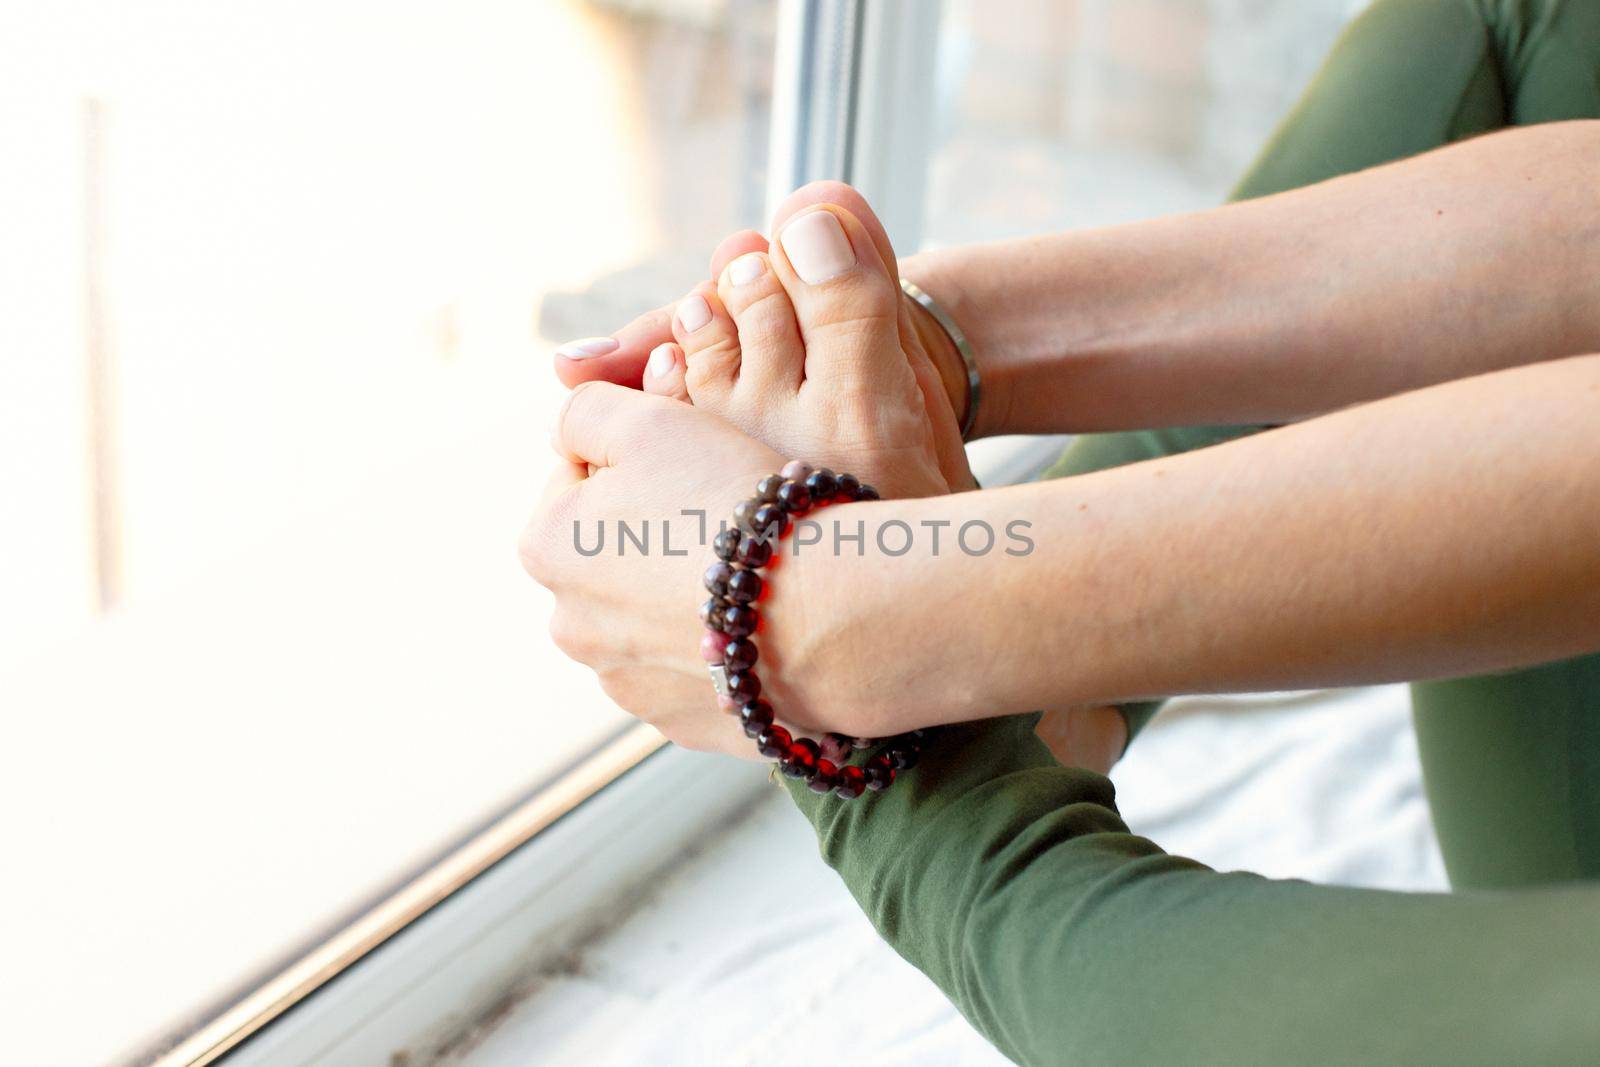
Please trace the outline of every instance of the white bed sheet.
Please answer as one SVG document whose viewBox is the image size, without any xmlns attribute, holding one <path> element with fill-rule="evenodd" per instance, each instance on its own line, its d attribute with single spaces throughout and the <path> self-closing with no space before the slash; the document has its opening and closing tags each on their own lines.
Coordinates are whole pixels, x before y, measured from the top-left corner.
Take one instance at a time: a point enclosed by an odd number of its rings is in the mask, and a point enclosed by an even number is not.
<svg viewBox="0 0 1600 1067">
<path fill-rule="evenodd" d="M 448 1062 L 469 1067 L 520 1067 L 530 1064 L 813 1066 L 820 1058 L 923 1067 L 991 1067 L 1009 1062 L 977 1035 L 926 978 L 895 955 L 868 924 L 833 873 L 820 863 L 809 828 L 783 797 L 776 795 L 673 873 L 638 911 L 597 942 L 536 980 L 515 1008 L 466 1040 Z M 1184 699 L 1169 704 L 1114 773 L 1121 807 L 1131 826 L 1166 847 L 1223 869 L 1248 869 L 1275 876 L 1406 890 L 1444 889 L 1446 883 L 1423 795 L 1405 688 L 1398 687 Z"/>
</svg>

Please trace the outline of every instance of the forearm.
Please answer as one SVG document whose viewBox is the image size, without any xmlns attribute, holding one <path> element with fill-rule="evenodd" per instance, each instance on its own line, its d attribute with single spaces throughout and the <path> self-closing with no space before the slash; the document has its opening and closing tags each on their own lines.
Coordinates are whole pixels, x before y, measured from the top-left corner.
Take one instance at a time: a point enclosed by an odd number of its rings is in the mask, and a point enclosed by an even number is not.
<svg viewBox="0 0 1600 1067">
<path fill-rule="evenodd" d="M 911 556 L 825 559 L 805 581 L 824 585 L 818 601 L 837 621 L 818 615 L 806 660 L 850 664 L 864 682 L 839 703 L 848 728 L 881 730 L 968 717 L 977 705 L 999 714 L 1190 692 L 1276 689 L 1451 676 L 1510 668 L 1600 650 L 1600 356 L 1585 356 L 1440 385 L 1197 452 L 1077 477 L 952 497 L 864 505 L 869 528 L 895 518 L 925 533 L 930 522 L 983 522 L 1002 535 L 993 552 L 968 556 L 946 540 L 936 559 L 924 535 Z M 1007 555 L 1009 524 L 1021 520 L 1034 545 L 1025 555 Z M 936 665 L 915 653 L 924 646 L 940 650 Z"/>
<path fill-rule="evenodd" d="M 986 379 L 978 431 L 984 434 L 1285 422 L 1425 385 L 1528 362 L 1600 349 L 1600 121 L 1553 124 L 1500 133 L 1307 188 L 1194 214 L 1034 239 L 942 250 L 905 260 L 903 271 L 943 301 L 974 342 Z"/>
</svg>

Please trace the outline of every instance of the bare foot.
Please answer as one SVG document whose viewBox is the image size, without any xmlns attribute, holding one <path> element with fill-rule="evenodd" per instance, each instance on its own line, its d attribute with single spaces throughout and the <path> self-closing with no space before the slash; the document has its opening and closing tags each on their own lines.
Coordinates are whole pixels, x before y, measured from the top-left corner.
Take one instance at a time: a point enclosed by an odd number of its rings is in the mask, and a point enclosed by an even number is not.
<svg viewBox="0 0 1600 1067">
<path fill-rule="evenodd" d="M 715 283 L 703 283 L 677 305 L 671 323 L 675 341 L 656 347 L 643 374 L 644 391 L 685 399 L 716 414 L 785 455 L 857 474 L 895 497 L 932 495 L 973 486 L 953 409 L 897 284 L 892 249 L 853 213 L 835 204 L 818 204 L 789 217 L 768 251 L 748 251 L 726 264 Z"/>
<path fill-rule="evenodd" d="M 946 334 L 922 308 L 897 291 L 898 266 L 885 230 L 862 196 L 843 182 L 813 182 L 787 197 L 775 215 L 774 230 L 781 232 L 791 220 L 821 206 L 855 220 L 869 239 L 891 281 L 896 283 L 896 318 L 902 352 L 913 369 L 931 423 L 939 430 L 946 420 L 959 427 L 968 403 L 965 364 Z M 678 302 L 644 314 L 610 337 L 590 338 L 564 345 L 555 352 L 556 375 L 570 387 L 590 380 L 604 380 L 690 400 L 684 376 L 685 362 L 681 348 L 660 346 L 685 339 L 674 324 Z M 716 282 L 696 289 L 727 296 L 727 271 L 732 262 L 753 253 L 775 253 L 763 236 L 747 229 L 727 237 L 712 254 L 711 271 Z M 959 446 L 959 435 L 939 434 L 940 466 L 951 489 L 970 488 L 974 485 Z"/>
</svg>

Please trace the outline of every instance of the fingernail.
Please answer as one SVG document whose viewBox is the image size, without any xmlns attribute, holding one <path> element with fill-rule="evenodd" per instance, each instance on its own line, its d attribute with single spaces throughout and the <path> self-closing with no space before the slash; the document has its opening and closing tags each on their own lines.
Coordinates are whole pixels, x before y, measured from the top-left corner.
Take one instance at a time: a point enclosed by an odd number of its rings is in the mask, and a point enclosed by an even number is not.
<svg viewBox="0 0 1600 1067">
<path fill-rule="evenodd" d="M 567 358 L 577 360 L 610 353 L 619 347 L 619 342 L 613 337 L 593 337 L 570 342 L 559 347 L 555 352 Z"/>
<path fill-rule="evenodd" d="M 693 294 L 681 301 L 676 310 L 676 315 L 686 332 L 694 332 L 708 323 L 711 319 L 711 313 L 708 305 L 704 298 L 698 294 Z"/>
<path fill-rule="evenodd" d="M 855 265 L 856 257 L 846 234 L 833 214 L 825 210 L 819 210 L 802 216 L 784 229 L 780 241 L 794 269 L 806 284 L 817 284 L 842 274 Z"/>
<path fill-rule="evenodd" d="M 765 270 L 765 263 L 763 257 L 758 253 L 749 253 L 735 259 L 728 267 L 728 276 L 731 283 L 736 286 L 745 285 L 761 276 Z"/>
<path fill-rule="evenodd" d="M 647 368 L 650 375 L 657 378 L 664 377 L 672 370 L 675 363 L 675 355 L 672 345 L 664 343 L 653 349 L 649 357 Z"/>
</svg>

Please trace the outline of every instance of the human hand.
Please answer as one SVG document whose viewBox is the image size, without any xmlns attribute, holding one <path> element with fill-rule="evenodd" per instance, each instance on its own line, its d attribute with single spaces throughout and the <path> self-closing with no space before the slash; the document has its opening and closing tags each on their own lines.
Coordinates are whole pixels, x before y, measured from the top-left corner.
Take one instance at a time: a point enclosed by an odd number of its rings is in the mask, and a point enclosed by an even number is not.
<svg viewBox="0 0 1600 1067">
<path fill-rule="evenodd" d="M 708 541 L 759 479 L 778 470 L 786 459 L 712 415 L 677 402 L 606 383 L 586 383 L 571 394 L 552 433 L 552 444 L 562 459 L 519 543 L 526 571 L 556 596 L 550 634 L 562 652 L 594 669 L 604 690 L 617 704 L 686 747 L 754 755 L 736 720 L 720 712 L 698 648 L 702 629 L 693 609 L 707 597 L 700 578 L 713 558 Z M 763 609 L 763 627 L 779 635 L 796 624 Z M 620 523 L 645 542 L 624 541 Z"/>
</svg>

